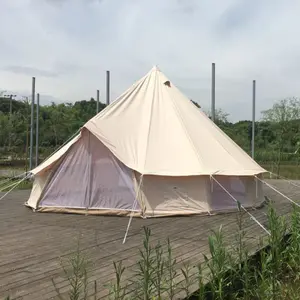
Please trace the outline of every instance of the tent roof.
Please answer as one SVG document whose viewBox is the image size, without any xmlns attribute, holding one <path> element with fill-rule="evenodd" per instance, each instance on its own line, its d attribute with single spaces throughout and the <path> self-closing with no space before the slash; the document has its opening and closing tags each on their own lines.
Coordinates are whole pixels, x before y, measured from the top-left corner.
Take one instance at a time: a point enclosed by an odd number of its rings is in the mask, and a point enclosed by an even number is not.
<svg viewBox="0 0 300 300">
<path fill-rule="evenodd" d="M 85 126 L 105 144 L 119 160 L 129 167 L 143 174 L 179 176 L 206 174 L 241 175 L 249 175 L 266 172 L 254 161 L 199 109 L 155 66 L 148 74 L 138 81 L 124 93 L 113 103 L 88 122 Z"/>
<path fill-rule="evenodd" d="M 119 160 L 132 169 L 144 174 L 171 176 L 214 175 L 253 175 L 265 172 L 254 160 L 236 144 L 179 90 L 157 67 L 153 67 L 149 73 L 134 84 L 106 108 L 85 124 L 84 127 L 94 134 Z"/>
</svg>

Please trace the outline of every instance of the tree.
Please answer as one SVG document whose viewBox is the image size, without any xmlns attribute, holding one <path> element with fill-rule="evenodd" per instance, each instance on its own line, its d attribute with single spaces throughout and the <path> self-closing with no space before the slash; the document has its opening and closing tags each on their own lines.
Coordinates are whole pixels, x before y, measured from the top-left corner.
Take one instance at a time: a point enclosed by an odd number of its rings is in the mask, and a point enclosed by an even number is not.
<svg viewBox="0 0 300 300">
<path fill-rule="evenodd" d="M 224 111 L 223 109 L 219 108 L 217 109 L 215 109 L 215 123 L 219 125 L 223 123 L 228 123 L 228 118 L 229 114 Z M 212 118 L 211 113 L 211 111 L 208 112 L 206 111 L 203 112 L 211 119 Z"/>
<path fill-rule="evenodd" d="M 263 119 L 265 121 L 270 122 L 273 127 L 277 132 L 276 137 L 276 142 L 275 146 L 278 152 L 277 165 L 277 174 L 279 174 L 280 166 L 284 150 L 287 146 L 291 146 L 291 141 L 294 134 L 296 133 L 291 130 L 291 125 L 292 121 L 300 119 L 300 99 L 295 97 L 290 98 L 286 98 L 278 101 L 274 104 L 272 108 L 264 111 L 262 111 Z M 297 125 L 297 131 L 299 131 L 299 121 Z M 299 140 L 295 142 L 298 144 Z"/>
<path fill-rule="evenodd" d="M 220 108 L 215 110 L 215 122 L 218 123 L 226 123 L 228 122 L 228 118 L 229 114 L 225 112 Z M 198 108 L 200 109 L 202 107 L 199 104 L 191 99 L 190 99 L 193 104 Z M 204 111 L 204 112 L 211 120 L 211 112 Z"/>
<path fill-rule="evenodd" d="M 300 144 L 300 100 L 293 98 L 287 98 L 276 102 L 270 109 L 263 112 L 263 121 L 256 122 L 256 132 L 255 136 L 256 154 L 256 159 L 261 163 L 267 163 L 274 162 L 278 168 L 278 173 L 283 160 L 285 161 L 295 159 L 300 162 Z M 83 100 L 71 103 L 65 103 L 45 105 L 40 106 L 39 133 L 40 148 L 41 158 L 49 155 L 55 148 L 63 143 L 90 119 L 96 114 L 96 102 L 93 98 L 89 100 Z M 0 99 L 0 154 L 2 157 L 13 156 L 20 158 L 25 154 L 28 148 L 29 141 L 30 119 L 30 105 L 28 101 L 20 101 L 12 100 L 13 111 L 10 119 L 10 100 L 6 98 Z M 252 133 L 251 126 L 251 121 L 246 120 L 233 123 L 229 122 L 227 113 L 222 109 L 218 108 L 215 113 L 215 123 L 222 130 L 241 147 L 249 153 L 250 150 L 249 143 Z M 196 101 L 191 100 L 195 107 L 202 110 L 201 106 Z M 100 103 L 100 110 L 104 109 L 106 104 Z M 11 149 L 9 149 L 9 135 L 11 138 Z M 210 118 L 210 113 L 205 112 Z"/>
<path fill-rule="evenodd" d="M 39 128 L 40 142 L 40 147 L 47 152 L 51 151 L 59 145 L 65 142 L 68 138 L 96 114 L 96 102 L 92 97 L 89 101 L 84 100 L 73 103 L 63 103 L 59 104 L 51 103 L 50 105 L 40 106 Z M 19 155 L 22 151 L 22 153 L 26 152 L 28 141 L 28 132 L 30 129 L 30 106 L 28 101 L 20 101 L 12 100 L 13 113 L 11 119 L 11 123 L 9 122 L 10 118 L 9 99 L 0 97 L 0 146 L 2 155 L 14 154 Z M 8 148 L 9 140 L 10 135 L 13 148 L 12 147 L 11 152 Z M 100 102 L 100 111 L 107 106 Z"/>
<path fill-rule="evenodd" d="M 274 104 L 272 108 L 264 111 L 262 111 L 263 116 L 263 120 L 276 123 L 280 123 L 287 122 L 293 120 L 300 119 L 300 99 L 296 97 L 292 97 L 290 98 L 286 98 L 278 101 Z"/>
</svg>

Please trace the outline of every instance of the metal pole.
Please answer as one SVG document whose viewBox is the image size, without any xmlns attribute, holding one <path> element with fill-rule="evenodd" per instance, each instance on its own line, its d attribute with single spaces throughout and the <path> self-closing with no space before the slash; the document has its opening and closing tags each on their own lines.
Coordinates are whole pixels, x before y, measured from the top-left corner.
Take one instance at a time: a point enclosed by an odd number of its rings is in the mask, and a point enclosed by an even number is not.
<svg viewBox="0 0 300 300">
<path fill-rule="evenodd" d="M 212 63 L 212 79 L 211 96 L 211 118 L 214 123 L 215 121 L 215 63 Z"/>
<path fill-rule="evenodd" d="M 28 152 L 29 136 L 28 138 L 29 130 L 29 106 L 28 97 L 26 97 L 26 141 L 25 154 L 26 158 L 25 169 L 26 174 L 27 174 L 28 168 Z"/>
<path fill-rule="evenodd" d="M 13 95 L 10 95 L 10 119 L 12 116 L 12 99 Z"/>
<path fill-rule="evenodd" d="M 256 92 L 256 82 L 257 81 L 253 80 L 252 95 L 252 141 L 251 146 L 252 158 L 254 159 L 255 141 L 255 110 Z"/>
<path fill-rule="evenodd" d="M 34 111 L 35 93 L 35 77 L 32 77 L 32 88 L 31 105 L 31 119 L 30 136 L 30 159 L 29 170 L 32 170 L 33 164 L 33 139 L 34 121 Z"/>
<path fill-rule="evenodd" d="M 106 105 L 109 105 L 110 103 L 110 71 L 106 71 Z"/>
<path fill-rule="evenodd" d="M 97 101 L 96 112 L 98 115 L 99 111 L 99 106 L 100 96 L 100 92 L 101 91 L 97 90 Z"/>
<path fill-rule="evenodd" d="M 10 112 L 9 119 L 10 125 L 9 140 L 9 149 L 11 149 L 11 140 L 12 124 L 12 96 L 14 95 L 10 95 Z"/>
<path fill-rule="evenodd" d="M 38 92 L 37 94 L 37 98 L 36 115 L 36 156 L 35 165 L 38 166 L 39 162 L 39 104 L 40 96 Z"/>
</svg>

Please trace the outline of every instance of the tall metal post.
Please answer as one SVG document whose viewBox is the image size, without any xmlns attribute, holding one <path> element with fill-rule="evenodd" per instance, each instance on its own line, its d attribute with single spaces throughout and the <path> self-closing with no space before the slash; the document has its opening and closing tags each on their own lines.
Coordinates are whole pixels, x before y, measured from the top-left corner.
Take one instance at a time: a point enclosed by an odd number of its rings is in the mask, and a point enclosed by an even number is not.
<svg viewBox="0 0 300 300">
<path fill-rule="evenodd" d="M 251 149 L 252 157 L 254 160 L 255 144 L 255 110 L 256 92 L 256 82 L 257 81 L 253 80 L 252 93 L 252 138 Z"/>
<path fill-rule="evenodd" d="M 215 121 L 215 63 L 212 63 L 212 79 L 211 96 L 211 118 L 214 123 Z"/>
<path fill-rule="evenodd" d="M 36 114 L 36 154 L 35 165 L 38 166 L 39 162 L 39 109 L 40 95 L 41 94 L 37 93 L 37 97 Z"/>
<path fill-rule="evenodd" d="M 30 136 L 30 159 L 29 170 L 32 170 L 33 164 L 33 139 L 34 121 L 34 111 L 35 93 L 35 77 L 32 77 L 32 88 L 31 105 L 31 119 Z"/>
<path fill-rule="evenodd" d="M 11 139 L 12 133 L 11 135 L 12 129 L 12 99 L 13 95 L 11 95 L 9 96 L 10 100 L 10 108 L 9 121 L 10 125 L 9 140 L 9 151 L 11 148 Z"/>
<path fill-rule="evenodd" d="M 98 115 L 99 111 L 99 106 L 100 96 L 100 92 L 101 91 L 97 90 L 97 101 L 96 112 Z"/>
<path fill-rule="evenodd" d="M 10 95 L 10 119 L 12 116 L 12 99 L 13 95 Z"/>
<path fill-rule="evenodd" d="M 26 159 L 25 168 L 25 172 L 27 175 L 28 167 L 28 153 L 29 137 L 29 107 L 30 109 L 29 104 L 28 97 L 26 97 L 26 102 L 25 100 L 26 106 L 26 144 L 25 153 Z"/>
<path fill-rule="evenodd" d="M 109 105 L 110 103 L 110 71 L 106 71 L 106 105 Z"/>
</svg>

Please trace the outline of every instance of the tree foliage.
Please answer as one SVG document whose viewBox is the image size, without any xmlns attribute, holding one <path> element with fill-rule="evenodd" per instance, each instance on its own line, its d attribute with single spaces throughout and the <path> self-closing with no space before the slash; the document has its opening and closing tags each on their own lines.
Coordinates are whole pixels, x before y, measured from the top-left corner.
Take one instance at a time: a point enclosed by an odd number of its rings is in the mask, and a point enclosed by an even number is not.
<svg viewBox="0 0 300 300">
<path fill-rule="evenodd" d="M 92 97 L 89 101 L 84 100 L 75 102 L 74 104 L 68 103 L 57 104 L 53 103 L 46 106 L 40 106 L 39 124 L 40 148 L 53 149 L 60 145 L 82 126 L 91 118 L 95 115 L 96 109 L 96 102 Z M 17 153 L 24 153 L 28 139 L 28 133 L 30 130 L 30 116 L 31 108 L 28 101 L 20 101 L 12 100 L 12 115 L 10 119 L 9 104 L 10 99 L 4 98 L 0 98 L 0 147 L 2 154 L 8 151 L 8 150 Z M 105 104 L 100 103 L 100 111 L 104 108 Z M 11 140 L 12 149 L 8 149 L 10 139 Z"/>
<path fill-rule="evenodd" d="M 278 123 L 282 124 L 290 121 L 300 119 L 300 99 L 296 98 L 297 97 L 293 97 L 291 98 L 286 98 L 278 101 L 274 104 L 272 108 L 268 109 L 269 110 L 262 111 L 264 121 L 268 121 L 274 123 Z"/>
<path fill-rule="evenodd" d="M 300 146 L 300 100 L 294 97 L 277 101 L 270 109 L 262 112 L 263 117 L 262 121 L 256 122 L 255 137 L 256 152 L 258 157 L 262 153 L 267 153 L 262 160 L 267 160 L 272 159 L 276 161 L 282 160 L 284 155 L 288 159 L 293 158 L 297 155 L 297 150 Z M 39 128 L 40 143 L 41 149 L 50 152 L 55 148 L 62 144 L 91 118 L 96 114 L 96 101 L 92 98 L 89 100 L 83 100 L 72 103 L 52 104 L 40 107 Z M 9 153 L 14 153 L 18 155 L 26 153 L 28 143 L 30 127 L 30 113 L 31 109 L 28 100 L 24 101 L 18 101 L 12 100 L 12 115 L 10 118 L 10 99 L 0 97 L 0 157 Z M 250 152 L 251 138 L 252 131 L 251 126 L 251 122 L 246 120 L 234 123 L 228 122 L 228 114 L 221 109 L 217 109 L 215 114 L 216 118 L 215 123 L 240 146 L 248 152 Z M 100 110 L 105 109 L 105 104 L 100 103 Z M 201 108 L 199 104 L 191 100 L 200 110 Z M 210 118 L 210 113 L 206 113 Z"/>
</svg>

